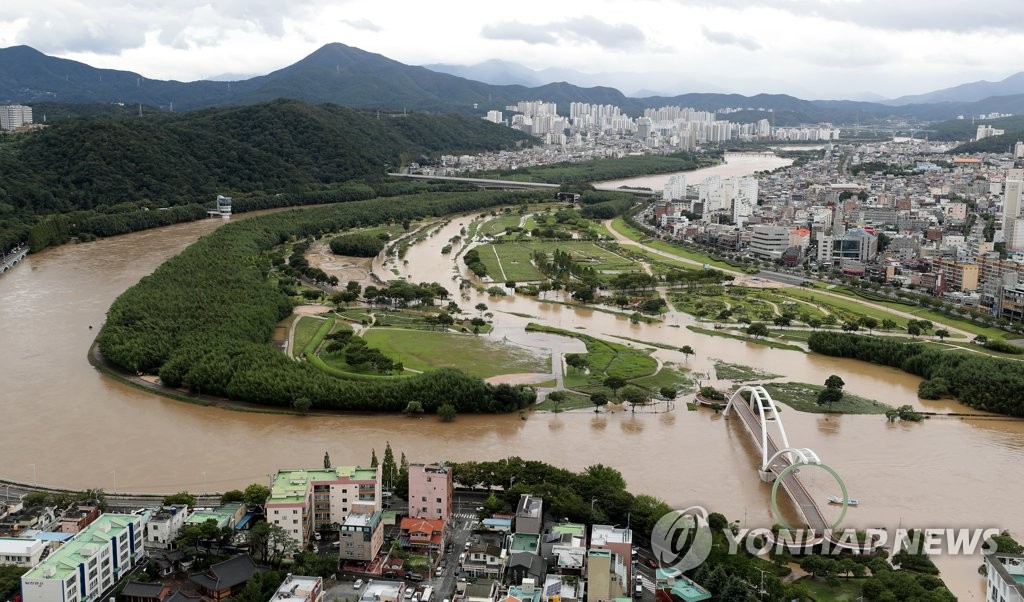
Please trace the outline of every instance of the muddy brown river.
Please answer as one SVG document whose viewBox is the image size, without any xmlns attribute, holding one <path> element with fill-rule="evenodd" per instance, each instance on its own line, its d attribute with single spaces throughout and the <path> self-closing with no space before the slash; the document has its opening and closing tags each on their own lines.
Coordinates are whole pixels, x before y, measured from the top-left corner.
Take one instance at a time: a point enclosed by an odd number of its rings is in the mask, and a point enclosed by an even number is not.
<svg viewBox="0 0 1024 602">
<path fill-rule="evenodd" d="M 317 466 L 327 450 L 336 464 L 369 462 L 371 447 L 381 454 L 386 441 L 415 461 L 486 459 L 515 455 L 576 469 L 600 462 L 621 470 L 633 491 L 657 495 L 673 505 L 704 505 L 754 527 L 771 526 L 770 487 L 757 480 L 758 453 L 742 425 L 706 410 L 689 412 L 681 402 L 673 413 L 590 412 L 489 416 L 460 416 L 451 424 L 429 417 L 362 416 L 304 417 L 239 412 L 193 405 L 148 394 L 102 376 L 87 363 L 86 354 L 110 304 L 123 291 L 193 241 L 221 225 L 221 220 L 209 220 L 47 250 L 30 257 L 0 278 L 0 322 L 3 326 L 0 401 L 0 477 L 61 487 L 147 492 L 221 491 L 260 481 L 281 467 Z M 841 474 L 860 506 L 849 511 L 848 526 L 916 527 L 995 526 L 1024 534 L 1024 518 L 1018 509 L 1024 486 L 1007 477 L 1007 470 L 1024 462 L 1024 421 L 939 417 L 917 424 L 889 424 L 880 416 L 829 416 L 785 410 L 782 417 L 792 445 L 810 448 Z M 832 373 L 842 375 L 848 391 L 896 405 L 907 403 L 930 411 L 971 411 L 953 401 L 923 402 L 915 398 L 918 379 L 893 369 L 705 336 L 686 330 L 689 316 L 672 314 L 664 323 L 632 325 L 625 317 L 518 297 L 494 299 L 473 292 L 468 300 L 454 297 L 465 309 L 484 301 L 495 315 L 495 337 L 544 347 L 550 340 L 529 338 L 522 326 L 532 320 L 605 338 L 617 336 L 695 348 L 696 357 L 658 349 L 658 359 L 686 364 L 697 373 L 711 373 L 715 358 L 783 374 L 785 379 L 821 384 Z M 456 264 L 439 250 L 470 218 L 461 216 L 409 251 L 407 264 L 374 267 L 380 276 L 392 278 L 391 266 L 415 281 L 439 281 L 455 292 Z M 961 599 L 983 598 L 977 558 L 936 558 L 945 580 Z M 805 470 L 804 482 L 823 499 L 836 489 L 827 475 Z"/>
</svg>

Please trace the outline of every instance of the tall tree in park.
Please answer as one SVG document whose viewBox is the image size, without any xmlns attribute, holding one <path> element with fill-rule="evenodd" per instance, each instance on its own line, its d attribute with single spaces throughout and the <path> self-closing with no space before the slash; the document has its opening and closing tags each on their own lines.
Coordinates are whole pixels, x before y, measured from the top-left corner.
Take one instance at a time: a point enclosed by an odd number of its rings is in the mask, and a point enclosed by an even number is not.
<svg viewBox="0 0 1024 602">
<path fill-rule="evenodd" d="M 590 398 L 591 403 L 595 406 L 595 413 L 598 413 L 600 408 L 608 403 L 608 399 L 606 395 L 602 393 L 598 392 L 591 395 Z"/>
<path fill-rule="evenodd" d="M 603 384 L 604 386 L 613 390 L 613 394 L 618 395 L 618 390 L 625 386 L 627 382 L 623 378 L 616 376 L 609 376 L 603 380 Z"/>
<path fill-rule="evenodd" d="M 270 488 L 264 485 L 256 483 L 253 483 L 246 487 L 244 491 L 244 500 L 247 506 L 251 508 L 264 505 L 266 501 L 270 496 L 271 492 Z"/>
<path fill-rule="evenodd" d="M 757 323 L 754 323 L 747 327 L 746 332 L 747 334 L 752 336 L 755 338 L 763 337 L 767 337 L 770 333 L 767 325 L 758 321 Z"/>
<path fill-rule="evenodd" d="M 375 448 L 371 448 L 371 461 L 370 466 L 375 468 L 380 464 L 376 455 Z"/>
<path fill-rule="evenodd" d="M 689 345 L 685 345 L 680 348 L 680 352 L 683 353 L 687 361 L 689 356 L 695 354 L 695 350 Z"/>
<path fill-rule="evenodd" d="M 384 453 L 383 459 L 381 465 L 381 472 L 382 480 L 387 487 L 393 487 L 398 477 L 398 470 L 392 449 L 388 440 Z"/>
</svg>

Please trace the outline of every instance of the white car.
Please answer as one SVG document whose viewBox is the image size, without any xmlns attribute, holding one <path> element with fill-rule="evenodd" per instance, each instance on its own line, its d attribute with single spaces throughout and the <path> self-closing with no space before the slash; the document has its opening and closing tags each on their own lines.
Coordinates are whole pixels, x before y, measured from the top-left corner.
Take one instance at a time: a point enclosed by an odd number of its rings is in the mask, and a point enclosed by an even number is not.
<svg viewBox="0 0 1024 602">
<path fill-rule="evenodd" d="M 353 584 L 353 588 L 358 590 L 359 589 L 363 586 L 363 580 L 361 579 L 357 579 Z"/>
</svg>

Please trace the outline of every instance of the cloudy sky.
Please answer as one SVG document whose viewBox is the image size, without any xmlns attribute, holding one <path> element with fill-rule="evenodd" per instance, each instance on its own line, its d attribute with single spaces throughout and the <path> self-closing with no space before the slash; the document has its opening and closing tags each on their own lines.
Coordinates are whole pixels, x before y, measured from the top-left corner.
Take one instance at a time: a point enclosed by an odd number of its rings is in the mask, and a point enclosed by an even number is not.
<svg viewBox="0 0 1024 602">
<path fill-rule="evenodd" d="M 630 1 L 578 0 L 498 2 L 459 0 L 432 2 L 400 0 L 137 0 L 133 3 L 104 0 L 41 0 L 6 3 L 0 14 L 0 47 L 24 43 L 44 52 L 97 66 L 135 71 L 151 78 L 193 80 L 232 74 L 254 76 L 291 64 L 328 42 L 342 42 L 410 64 L 472 64 L 498 58 L 534 69 L 559 68 L 614 74 L 608 83 L 631 93 L 639 89 L 675 93 L 693 91 L 790 93 L 807 98 L 863 97 L 869 93 L 888 97 L 921 92 L 980 79 L 999 80 L 1024 68 L 1024 0 L 636 0 Z"/>
</svg>

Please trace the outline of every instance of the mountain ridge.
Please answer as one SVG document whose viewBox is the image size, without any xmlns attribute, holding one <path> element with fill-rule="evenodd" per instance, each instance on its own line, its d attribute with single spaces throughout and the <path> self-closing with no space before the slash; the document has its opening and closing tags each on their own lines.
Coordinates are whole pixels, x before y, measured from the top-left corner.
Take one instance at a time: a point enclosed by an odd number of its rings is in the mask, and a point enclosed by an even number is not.
<svg viewBox="0 0 1024 602">
<path fill-rule="evenodd" d="M 1024 113 L 1024 94 L 989 97 L 974 102 L 912 103 L 898 106 L 864 101 L 805 100 L 786 94 L 758 94 L 751 96 L 710 92 L 636 98 L 608 86 L 583 87 L 561 81 L 532 87 L 514 84 L 494 85 L 395 61 L 385 56 L 335 42 L 327 44 L 297 62 L 267 74 L 237 81 L 199 81 L 189 82 L 151 79 L 130 71 L 99 69 L 79 62 L 51 57 L 25 45 L 0 49 L 0 102 L 140 103 L 168 110 L 192 110 L 216 106 L 253 104 L 285 97 L 313 104 L 332 103 L 359 109 L 380 109 L 482 115 L 489 109 L 501 110 L 517 101 L 541 99 L 557 103 L 565 115 L 570 101 L 617 105 L 634 117 L 648 107 L 681 105 L 709 111 L 727 107 L 756 109 L 743 112 L 750 121 L 766 117 L 776 125 L 771 112 L 787 111 L 787 121 L 854 123 L 886 117 L 906 117 L 933 120 L 983 112 Z"/>
</svg>

